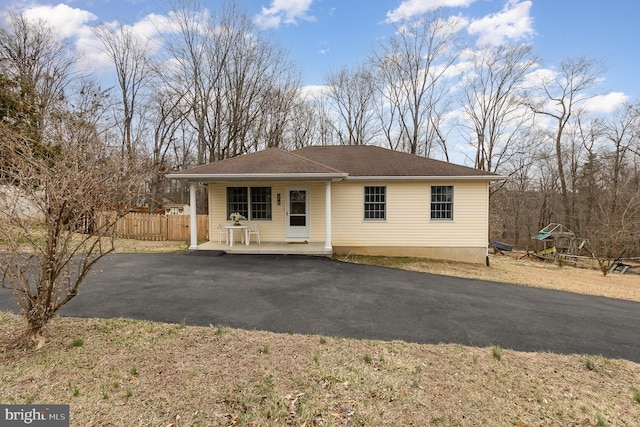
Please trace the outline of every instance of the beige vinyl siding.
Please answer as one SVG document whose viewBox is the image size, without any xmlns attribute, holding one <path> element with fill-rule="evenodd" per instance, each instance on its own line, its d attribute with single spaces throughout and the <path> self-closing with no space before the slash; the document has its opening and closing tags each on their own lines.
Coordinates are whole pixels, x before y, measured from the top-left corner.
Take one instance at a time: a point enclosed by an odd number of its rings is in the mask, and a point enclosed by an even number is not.
<svg viewBox="0 0 640 427">
<path fill-rule="evenodd" d="M 432 182 L 358 181 L 332 182 L 332 245 L 336 253 L 359 253 L 375 255 L 416 256 L 472 262 L 484 262 L 488 240 L 488 181 L 436 181 Z M 254 223 L 259 225 L 261 242 L 286 242 L 286 190 L 292 188 L 304 188 L 308 190 L 309 206 L 310 242 L 325 242 L 325 182 L 296 182 L 241 182 L 209 184 L 210 240 L 217 241 L 217 228 L 219 223 L 229 223 L 226 213 L 226 190 L 227 186 L 250 187 L 272 187 L 272 220 L 242 221 L 247 224 Z M 431 185 L 453 185 L 453 220 L 430 220 Z M 386 219 L 364 220 L 364 186 L 386 186 Z M 277 205 L 277 194 L 281 194 L 281 205 Z"/>
<path fill-rule="evenodd" d="M 310 192 L 308 195 L 310 204 L 309 207 L 310 215 L 310 242 L 325 242 L 325 199 L 326 195 L 325 190 L 325 185 L 322 181 L 318 183 L 307 183 L 307 185 L 302 185 L 302 187 L 307 187 Z"/>
<path fill-rule="evenodd" d="M 486 247 L 487 242 L 488 194 L 488 182 L 482 182 L 377 182 L 347 182 L 334 183 L 332 189 L 332 214 L 333 218 L 332 241 L 333 246 L 380 246 L 391 247 L 395 246 L 434 247 Z M 453 220 L 430 220 L 430 186 L 432 185 L 453 185 L 454 191 Z M 365 221 L 363 209 L 364 186 L 377 186 L 386 185 L 386 220 Z"/>
<path fill-rule="evenodd" d="M 259 228 L 261 241 L 268 242 L 285 242 L 285 228 L 286 188 L 304 188 L 308 189 L 309 204 L 310 242 L 324 242 L 325 222 L 325 184 L 314 182 L 234 182 L 232 183 L 212 183 L 208 185 L 209 207 L 210 240 L 217 240 L 217 234 L 218 224 L 231 223 L 226 216 L 226 187 L 271 187 L 272 193 L 272 220 L 241 221 L 244 224 L 257 224 Z M 280 206 L 277 205 L 277 194 L 281 196 Z"/>
</svg>

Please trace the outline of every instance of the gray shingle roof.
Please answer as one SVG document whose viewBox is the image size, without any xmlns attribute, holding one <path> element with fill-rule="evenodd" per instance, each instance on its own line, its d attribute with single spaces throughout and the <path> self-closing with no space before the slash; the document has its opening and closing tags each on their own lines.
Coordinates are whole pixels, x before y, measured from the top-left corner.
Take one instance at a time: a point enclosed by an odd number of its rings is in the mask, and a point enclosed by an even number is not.
<svg viewBox="0 0 640 427">
<path fill-rule="evenodd" d="M 310 146 L 292 152 L 309 159 L 348 173 L 350 177 L 378 177 L 382 176 L 395 177 L 425 177 L 436 176 L 440 177 L 485 176 L 490 177 L 496 175 L 489 172 L 423 157 L 403 152 L 395 151 L 375 146 L 357 145 L 350 146 Z"/>
<path fill-rule="evenodd" d="M 330 167 L 277 148 L 271 148 L 266 150 L 235 157 L 203 165 L 183 171 L 177 172 L 174 175 L 232 175 L 255 174 L 340 174 L 341 172 Z"/>
</svg>

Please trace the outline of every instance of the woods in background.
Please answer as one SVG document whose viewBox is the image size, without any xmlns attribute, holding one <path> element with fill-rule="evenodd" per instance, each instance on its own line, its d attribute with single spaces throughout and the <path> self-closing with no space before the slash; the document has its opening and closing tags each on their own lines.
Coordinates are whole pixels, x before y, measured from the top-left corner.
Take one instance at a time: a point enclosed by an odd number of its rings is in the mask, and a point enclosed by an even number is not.
<svg viewBox="0 0 640 427">
<path fill-rule="evenodd" d="M 396 22 L 394 34 L 377 42 L 364 62 L 328 72 L 325 86 L 312 93 L 301 85 L 300 73 L 283 48 L 256 29 L 251 19 L 231 1 L 212 11 L 195 2 L 183 1 L 156 23 L 153 33 L 142 36 L 127 25 L 104 24 L 94 29 L 113 65 L 116 77 L 112 86 L 104 89 L 92 76 L 78 74 L 71 48 L 46 23 L 30 21 L 16 13 L 0 31 L 0 118 L 4 130 L 28 142 L 34 153 L 54 159 L 71 145 L 96 147 L 118 159 L 122 176 L 138 176 L 129 203 L 145 199 L 151 211 L 166 201 L 187 202 L 187 193 L 181 182 L 170 182 L 163 177 L 170 170 L 179 170 L 271 147 L 291 149 L 320 144 L 373 144 L 491 171 L 510 178 L 491 188 L 491 238 L 526 248 L 537 231 L 549 223 L 559 223 L 590 240 L 593 250 L 614 257 L 623 247 L 640 256 L 640 104 L 624 104 L 610 111 L 602 87 L 603 65 L 590 58 L 580 57 L 545 66 L 529 45 L 482 46 L 460 32 L 455 17 L 446 17 L 437 11 L 415 20 Z M 11 167 L 6 157 L 12 148 L 3 135 L 0 151 L 4 168 Z"/>
</svg>

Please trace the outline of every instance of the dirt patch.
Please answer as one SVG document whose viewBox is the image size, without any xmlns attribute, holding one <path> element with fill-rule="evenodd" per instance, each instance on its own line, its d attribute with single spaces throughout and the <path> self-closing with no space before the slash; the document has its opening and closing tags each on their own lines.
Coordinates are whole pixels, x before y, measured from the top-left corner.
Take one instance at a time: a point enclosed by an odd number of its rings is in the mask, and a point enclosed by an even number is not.
<svg viewBox="0 0 640 427">
<path fill-rule="evenodd" d="M 174 252 L 186 251 L 189 245 L 188 242 L 180 241 L 148 241 L 128 239 L 117 239 L 115 242 L 116 252 L 121 253 L 134 253 L 138 252 L 149 253 Z"/>
</svg>

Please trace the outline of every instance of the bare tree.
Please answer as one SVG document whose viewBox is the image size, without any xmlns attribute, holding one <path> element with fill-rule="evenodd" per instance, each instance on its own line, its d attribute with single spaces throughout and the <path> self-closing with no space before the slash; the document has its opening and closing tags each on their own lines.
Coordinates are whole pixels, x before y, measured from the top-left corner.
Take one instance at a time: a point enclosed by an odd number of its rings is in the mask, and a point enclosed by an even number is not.
<svg viewBox="0 0 640 427">
<path fill-rule="evenodd" d="M 185 120 L 181 120 L 177 126 L 175 133 L 171 132 L 174 135 L 169 143 L 169 152 L 167 154 L 167 160 L 170 170 L 184 170 L 197 164 L 197 160 L 198 154 L 196 145 L 197 139 L 194 133 L 193 127 L 188 123 L 185 115 Z M 166 180 L 163 174 L 162 181 L 168 184 L 168 190 L 163 195 L 175 203 L 189 203 L 189 188 L 188 183 L 181 180 Z M 174 114 L 183 114 L 184 110 L 180 110 Z M 159 194 L 153 197 L 159 201 Z"/>
<path fill-rule="evenodd" d="M 285 148 L 287 144 L 287 129 L 294 110 L 299 102 L 300 86 L 292 81 L 281 87 L 267 88 L 263 94 L 263 100 L 260 105 L 260 111 L 256 118 L 255 124 L 252 133 L 252 143 L 250 147 L 251 151 L 256 151 L 263 147 L 280 147 Z"/>
<path fill-rule="evenodd" d="M 150 50 L 148 39 L 143 39 L 135 35 L 131 27 L 121 25 L 114 27 L 105 24 L 96 29 L 96 34 L 101 41 L 108 56 L 114 64 L 119 87 L 120 103 L 121 111 L 116 110 L 121 115 L 115 122 L 121 124 L 122 140 L 122 158 L 130 165 L 134 165 L 139 136 L 135 134 L 136 123 L 135 122 L 141 102 L 141 95 L 152 76 L 152 68 L 149 63 Z M 137 129 L 142 129 L 141 124 Z"/>
<path fill-rule="evenodd" d="M 1 141 L 4 156 L 0 171 L 6 202 L 0 205 L 0 235 L 4 244 L 0 271 L 2 286 L 11 288 L 28 323 L 20 345 L 43 345 L 42 330 L 55 313 L 78 294 L 80 286 L 91 269 L 100 258 L 114 250 L 113 227 L 116 217 L 112 216 L 98 220 L 98 214 L 104 211 L 117 209 L 123 214 L 131 198 L 130 189 L 139 178 L 131 175 L 122 176 L 119 158 L 107 148 L 94 125 L 94 119 L 102 107 L 99 102 L 87 101 L 76 104 L 90 106 L 91 110 L 56 110 L 52 117 L 49 143 L 59 148 L 42 155 L 29 139 L 0 123 Z M 96 93 L 87 92 L 84 97 L 95 98 Z"/>
<path fill-rule="evenodd" d="M 312 145 L 321 139 L 317 136 L 320 134 L 319 128 L 321 127 L 320 118 L 311 101 L 298 98 L 291 108 L 290 115 L 285 127 L 284 138 L 284 144 L 279 145 L 283 148 L 288 149 L 296 149 Z"/>
<path fill-rule="evenodd" d="M 369 69 L 362 66 L 353 70 L 344 67 L 337 71 L 328 73 L 326 80 L 327 90 L 324 95 L 328 98 L 328 104 L 335 115 L 333 122 L 335 126 L 342 145 L 361 145 L 370 142 L 376 135 L 374 101 L 376 94 L 374 77 Z"/>
<path fill-rule="evenodd" d="M 383 41 L 373 53 L 371 62 L 378 77 L 378 89 L 381 95 L 378 114 L 384 134 L 391 149 L 407 151 L 414 154 L 430 155 L 435 137 L 443 135 L 438 126 L 442 122 L 437 118 L 445 113 L 441 108 L 449 87 L 445 82 L 448 72 L 460 53 L 454 47 L 458 28 L 454 21 L 441 19 L 438 13 L 424 15 L 419 21 L 406 21 L 397 26 L 394 35 Z"/>
<path fill-rule="evenodd" d="M 314 119 L 314 123 L 313 127 L 314 131 L 313 138 L 313 145 L 340 145 L 340 140 L 334 118 L 332 115 L 332 110 L 329 97 L 321 93 L 315 97 L 310 102 Z"/>
<path fill-rule="evenodd" d="M 216 11 L 211 11 L 193 2 L 183 1 L 172 13 L 175 31 L 162 33 L 166 55 L 164 65 L 160 71 L 166 89 L 172 97 L 184 98 L 183 107 L 189 109 L 188 121 L 195 131 L 197 138 L 197 164 L 235 156 L 260 147 L 278 145 L 288 113 L 298 94 L 299 78 L 294 66 L 286 58 L 285 51 L 255 31 L 252 20 L 238 9 L 233 2 L 226 2 Z"/>
<path fill-rule="evenodd" d="M 589 237 L 589 248 L 599 263 L 602 273 L 606 275 L 611 264 L 611 259 L 625 252 L 629 248 L 634 248 L 638 244 L 637 239 L 640 232 L 640 191 L 638 187 L 638 176 L 629 175 L 624 178 L 625 184 L 629 185 L 629 191 L 625 193 L 623 201 L 616 200 L 611 193 L 605 191 L 597 201 L 596 212 L 596 225 L 591 231 Z"/>
<path fill-rule="evenodd" d="M 542 199 L 544 183 L 538 183 L 537 179 L 540 174 L 541 161 L 540 160 L 541 154 L 536 147 L 537 135 L 532 132 L 523 134 L 523 146 L 533 147 L 528 150 L 515 150 L 503 166 L 503 170 L 509 174 L 509 179 L 498 185 L 490 186 L 490 206 L 491 210 L 490 219 L 495 228 L 490 228 L 490 234 L 496 238 L 505 239 L 515 245 L 529 246 L 530 238 L 540 230 L 537 210 L 539 203 Z"/>
<path fill-rule="evenodd" d="M 603 191 L 602 163 L 598 152 L 603 138 L 603 123 L 600 119 L 590 120 L 583 120 L 583 117 L 578 116 L 574 127 L 567 132 L 571 147 L 566 166 L 571 170 L 570 178 L 572 209 L 575 213 L 575 232 L 582 236 L 587 236 L 591 234 L 596 226 L 598 201 Z"/>
<path fill-rule="evenodd" d="M 501 46 L 472 53 L 473 68 L 468 71 L 463 79 L 463 87 L 462 98 L 465 115 L 471 123 L 472 135 L 471 144 L 475 146 L 474 168 L 496 172 L 514 154 L 516 146 L 526 128 L 532 123 L 530 114 L 522 105 L 521 100 L 522 82 L 537 60 L 532 56 L 530 45 L 522 46 Z"/>
<path fill-rule="evenodd" d="M 608 271 L 610 258 L 617 256 L 624 250 L 629 250 L 627 255 L 640 250 L 638 237 L 640 233 L 640 168 L 640 112 L 635 105 L 624 105 L 607 118 L 596 122 L 583 133 L 589 136 L 587 140 L 598 140 L 589 144 L 589 158 L 580 170 L 580 204 L 585 222 L 585 234 L 589 236 L 590 248 L 597 259 L 604 274 Z M 587 131 L 593 128 L 597 131 Z"/>
<path fill-rule="evenodd" d="M 188 113 L 179 107 L 183 99 L 166 97 L 157 92 L 148 103 L 149 110 L 149 119 L 153 126 L 153 144 L 147 159 L 148 165 L 147 170 L 150 177 L 149 185 L 151 194 L 149 210 L 153 213 L 160 202 L 162 192 L 161 188 L 166 179 L 164 176 L 169 170 L 174 169 L 170 163 L 170 155 L 176 152 L 176 141 L 182 137 L 181 132 Z"/>
<path fill-rule="evenodd" d="M 195 1 L 184 0 L 179 2 L 171 13 L 173 24 L 172 31 L 161 31 L 165 57 L 158 75 L 162 78 L 167 95 L 172 98 L 184 99 L 183 109 L 190 112 L 188 119 L 195 131 L 197 142 L 197 165 L 216 160 L 217 155 L 215 147 L 220 143 L 215 134 L 208 134 L 207 129 L 215 129 L 221 126 L 220 98 L 221 90 L 222 68 L 231 47 L 229 32 L 217 22 L 218 18 Z"/>
<path fill-rule="evenodd" d="M 263 126 L 266 122 L 259 123 L 268 115 L 272 118 L 286 119 L 286 111 L 297 96 L 299 83 L 294 65 L 288 61 L 284 50 L 254 31 L 253 22 L 245 14 L 235 13 L 227 28 L 228 32 L 233 34 L 234 43 L 222 67 L 223 77 L 222 106 L 224 110 L 222 131 L 224 136 L 221 140 L 227 157 L 231 157 L 245 153 L 252 147 L 273 145 L 273 141 L 268 141 L 274 129 L 269 126 Z"/>
<path fill-rule="evenodd" d="M 52 113 L 60 102 L 65 100 L 65 89 L 73 78 L 71 67 L 75 59 L 69 55 L 69 50 L 45 22 L 29 20 L 23 14 L 9 14 L 8 28 L 0 28 L 0 72 L 7 83 L 11 84 L 21 95 L 16 101 L 22 108 L 21 114 L 27 114 L 30 122 L 29 129 L 33 132 L 30 136 L 34 144 L 52 145 L 45 134 Z"/>
<path fill-rule="evenodd" d="M 565 59 L 554 73 L 548 76 L 543 76 L 539 86 L 540 96 L 539 100 L 529 99 L 528 104 L 534 113 L 548 117 L 555 122 L 555 129 L 553 137 L 553 142 L 564 215 L 564 222 L 570 228 L 574 227 L 575 220 L 567 179 L 567 174 L 565 169 L 566 153 L 564 139 L 569 124 L 586 100 L 594 96 L 593 90 L 602 71 L 601 67 L 596 61 L 582 57 Z"/>
<path fill-rule="evenodd" d="M 616 110 L 613 115 L 603 121 L 603 127 L 602 131 L 608 143 L 609 150 L 611 157 L 611 178 L 612 190 L 617 196 L 622 189 L 621 185 L 622 176 L 628 161 L 631 156 L 640 156 L 640 103 L 633 105 L 625 105 Z"/>
</svg>

